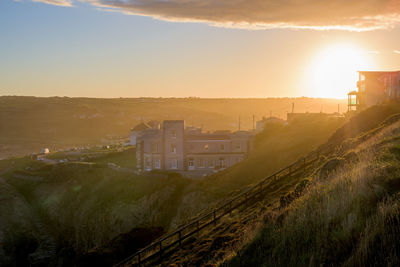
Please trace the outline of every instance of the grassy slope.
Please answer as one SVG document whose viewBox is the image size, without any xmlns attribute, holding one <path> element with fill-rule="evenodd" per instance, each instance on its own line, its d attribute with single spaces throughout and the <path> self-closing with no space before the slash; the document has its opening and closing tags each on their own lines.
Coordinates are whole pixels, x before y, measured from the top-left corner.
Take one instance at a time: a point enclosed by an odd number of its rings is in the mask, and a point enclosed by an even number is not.
<svg viewBox="0 0 400 267">
<path fill-rule="evenodd" d="M 5 181 L 28 201 L 29 207 L 33 207 L 35 212 L 39 214 L 48 229 L 59 241 L 59 245 L 68 245 L 80 252 L 102 244 L 116 236 L 137 227 L 161 226 L 167 231 L 190 219 L 195 215 L 224 198 L 227 194 L 238 191 L 296 158 L 299 155 L 306 153 L 323 141 L 343 122 L 324 121 L 305 126 L 301 124 L 286 127 L 272 126 L 258 137 L 256 152 L 252 157 L 232 169 L 202 181 L 194 181 L 166 175 L 162 173 L 144 176 L 136 175 L 130 172 L 117 171 L 107 167 L 105 163 L 112 162 L 127 167 L 131 167 L 134 151 L 129 149 L 123 152 L 111 152 L 100 157 L 89 159 L 97 163 L 92 167 L 87 164 L 70 163 L 53 166 L 47 165 L 25 158 L 0 161 L 0 168 L 5 169 L 14 161 L 13 168 L 2 175 Z M 309 136 L 321 122 L 325 127 L 320 127 L 317 139 Z M 265 163 L 260 157 L 270 157 L 274 159 Z M 29 177 L 41 177 L 42 181 L 31 181 Z"/>
<path fill-rule="evenodd" d="M 46 158 L 59 161 L 60 160 L 76 161 L 80 161 L 91 162 L 99 164 L 105 164 L 112 163 L 125 168 L 136 169 L 136 147 L 119 147 L 120 150 L 113 148 L 109 149 L 97 148 L 92 148 L 84 151 L 74 152 L 57 152 L 46 155 Z"/>
<path fill-rule="evenodd" d="M 265 221 L 261 230 L 254 239 L 242 248 L 232 260 L 224 264 L 230 266 L 314 266 L 318 265 L 339 266 L 396 266 L 400 264 L 400 243 L 398 238 L 399 234 L 400 215 L 400 123 L 397 116 L 397 122 L 372 133 L 362 143 L 356 138 L 346 142 L 355 142 L 353 149 L 358 155 L 360 161 L 347 164 L 333 173 L 326 179 L 320 179 L 317 171 L 312 177 L 313 184 L 304 195 L 287 208 L 267 212 Z M 366 120 L 366 118 L 359 117 L 355 120 Z M 348 129 L 352 127 L 348 125 L 341 129 Z M 354 131 L 350 136 L 356 136 Z M 375 121 L 371 124 L 379 124 Z"/>
<path fill-rule="evenodd" d="M 202 233 L 187 241 L 183 249 L 178 251 L 171 256 L 164 259 L 163 264 L 192 265 L 219 264 L 228 258 L 229 259 L 234 255 L 240 254 L 243 257 L 237 257 L 229 264 L 238 265 L 262 265 L 264 261 L 261 255 L 264 250 L 268 249 L 271 244 L 269 242 L 265 248 L 262 244 L 256 243 L 261 247 L 250 245 L 244 249 L 238 249 L 245 243 L 251 243 L 254 236 L 256 234 L 260 224 L 264 226 L 264 220 L 269 223 L 271 221 L 279 225 L 289 209 L 280 209 L 282 196 L 293 196 L 293 193 L 305 179 L 313 181 L 315 176 L 319 175 L 319 169 L 324 163 L 324 159 L 315 166 L 315 170 L 303 176 L 295 177 L 291 177 L 284 180 L 279 180 L 271 185 L 264 199 L 256 205 L 222 220 L 215 229 Z M 380 106 L 364 112 L 358 116 L 352 118 L 352 122 L 365 120 L 364 116 L 368 116 L 376 119 L 368 122 L 369 127 L 355 128 L 352 132 L 348 132 L 352 138 L 348 139 L 343 138 L 345 146 L 339 146 L 337 152 L 344 155 L 350 150 L 369 144 L 365 141 L 383 130 L 390 124 L 398 118 L 389 116 L 392 114 L 398 112 L 398 107 L 394 106 Z M 235 182 L 233 186 L 226 183 L 226 187 L 231 188 L 241 184 L 245 184 L 244 179 L 240 180 L 241 176 L 232 175 L 230 178 Z M 275 128 L 273 137 L 283 137 L 279 128 Z M 211 195 L 220 193 L 224 190 L 220 188 L 216 191 L 212 190 L 208 193 Z M 287 253 L 285 255 L 285 244 L 279 244 L 283 255 L 289 257 Z M 260 175 L 268 175 L 268 169 L 260 170 Z M 336 131 L 335 135 L 350 126 L 346 124 L 342 128 Z M 281 264 L 279 265 L 291 264 L 287 262 L 282 263 L 270 263 L 266 265 Z M 314 125 L 310 125 L 312 129 L 315 125 L 323 126 L 327 126 L 320 123 Z M 214 177 L 215 184 L 219 183 L 217 179 L 222 177 Z M 281 139 L 286 144 L 290 139 Z M 307 233 L 303 233 L 299 234 L 299 239 Z M 294 259 L 293 264 L 294 265 L 300 259 Z M 373 111 L 375 117 L 371 117 L 371 110 Z M 283 155 L 282 152 L 274 155 L 276 156 Z M 302 217 L 308 217 L 306 212 Z M 295 142 L 302 143 L 301 139 Z M 282 239 L 282 236 L 278 236 L 277 239 Z M 383 123 L 382 123 L 388 116 L 390 117 Z M 263 133 L 264 137 L 269 134 Z M 250 163 L 243 163 L 244 166 Z M 288 203 L 287 200 L 282 203 Z"/>
<path fill-rule="evenodd" d="M 281 168 L 296 160 L 301 156 L 306 154 L 325 142 L 337 128 L 343 125 L 344 120 L 337 120 L 323 119 L 319 121 L 298 121 L 285 127 L 280 125 L 273 124 L 269 125 L 263 133 L 257 136 L 255 143 L 255 149 L 254 154 L 239 164 L 223 172 L 211 176 L 199 181 L 193 181 L 185 188 L 184 197 L 178 208 L 178 212 L 172 222 L 171 229 L 184 222 L 187 222 L 195 215 L 213 206 L 227 197 L 235 194 Z"/>
</svg>

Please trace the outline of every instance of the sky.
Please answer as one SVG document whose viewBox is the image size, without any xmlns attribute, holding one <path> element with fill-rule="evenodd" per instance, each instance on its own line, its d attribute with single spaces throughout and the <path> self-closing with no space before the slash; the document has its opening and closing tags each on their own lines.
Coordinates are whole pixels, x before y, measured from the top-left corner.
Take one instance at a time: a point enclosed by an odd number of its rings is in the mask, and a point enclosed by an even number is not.
<svg viewBox="0 0 400 267">
<path fill-rule="evenodd" d="M 66 96 L 75 97 L 230 97 L 295 97 L 299 96 L 345 98 L 347 92 L 356 89 L 357 70 L 400 70 L 400 0 L 300 0 L 294 1 L 256 0 L 0 0 L 0 95 Z"/>
</svg>

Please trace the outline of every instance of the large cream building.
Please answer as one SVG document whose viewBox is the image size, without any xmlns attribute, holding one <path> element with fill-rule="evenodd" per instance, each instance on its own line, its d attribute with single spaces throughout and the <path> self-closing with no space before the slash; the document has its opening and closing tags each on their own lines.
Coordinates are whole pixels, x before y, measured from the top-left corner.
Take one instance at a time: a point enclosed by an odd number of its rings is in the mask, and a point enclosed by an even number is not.
<svg viewBox="0 0 400 267">
<path fill-rule="evenodd" d="M 141 171 L 162 170 L 166 170 L 188 172 L 195 172 L 201 174 L 206 174 L 225 169 L 243 160 L 253 149 L 253 144 L 254 134 L 246 131 L 240 131 L 232 133 L 229 131 L 219 131 L 212 133 L 203 133 L 200 129 L 191 127 L 185 128 L 184 120 L 168 120 L 163 122 L 161 129 L 145 129 L 136 141 L 137 149 L 137 168 Z"/>
</svg>

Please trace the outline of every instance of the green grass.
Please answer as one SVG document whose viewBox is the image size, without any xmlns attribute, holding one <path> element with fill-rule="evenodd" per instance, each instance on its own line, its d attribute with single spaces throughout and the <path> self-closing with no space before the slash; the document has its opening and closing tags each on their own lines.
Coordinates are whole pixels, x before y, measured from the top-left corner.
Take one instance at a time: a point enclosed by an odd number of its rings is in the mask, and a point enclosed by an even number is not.
<svg viewBox="0 0 400 267">
<path fill-rule="evenodd" d="M 127 168 L 136 169 L 136 148 L 129 148 L 127 149 L 126 149 L 121 152 L 110 152 L 104 153 L 97 157 L 92 158 L 88 160 L 89 162 L 100 163 L 108 164 L 109 163 L 113 163 L 119 166 Z"/>
</svg>

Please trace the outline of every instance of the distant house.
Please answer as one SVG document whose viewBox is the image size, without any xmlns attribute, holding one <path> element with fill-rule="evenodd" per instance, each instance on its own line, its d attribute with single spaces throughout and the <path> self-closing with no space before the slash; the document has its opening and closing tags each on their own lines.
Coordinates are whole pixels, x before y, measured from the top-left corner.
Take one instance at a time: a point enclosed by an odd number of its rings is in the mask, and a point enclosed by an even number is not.
<svg viewBox="0 0 400 267">
<path fill-rule="evenodd" d="M 149 125 L 143 122 L 141 122 L 141 123 L 137 125 L 133 128 L 131 129 L 130 134 L 130 145 L 136 145 L 136 141 L 138 137 L 140 137 L 144 130 L 152 128 Z"/>
<path fill-rule="evenodd" d="M 155 120 L 150 120 L 152 121 L 146 122 L 148 123 L 142 122 L 131 129 L 130 134 L 130 140 L 129 144 L 132 145 L 136 145 L 137 141 L 136 141 L 138 137 L 139 137 L 143 134 L 145 130 L 152 129 L 160 129 L 160 122 L 159 122 Z"/>
<path fill-rule="evenodd" d="M 163 170 L 170 170 L 182 172 L 196 172 L 202 175 L 225 169 L 243 160 L 253 148 L 253 134 L 244 131 L 234 132 L 202 133 L 200 128 L 189 127 L 185 129 L 184 120 L 168 120 L 163 122 L 161 129 L 145 129 L 140 137 L 136 138 L 137 151 L 137 167 L 140 171 Z"/>
<path fill-rule="evenodd" d="M 151 121 L 147 122 L 147 124 L 150 128 L 155 129 L 160 129 L 160 122 L 159 122 L 155 120 L 149 120 Z"/>
<path fill-rule="evenodd" d="M 41 154 L 46 154 L 50 153 L 50 152 L 49 148 L 43 148 L 41 152 Z"/>
<path fill-rule="evenodd" d="M 400 71 L 392 71 L 388 72 L 376 71 L 359 71 L 359 80 L 357 83 L 357 87 L 358 91 L 353 91 L 348 94 L 348 110 L 361 110 L 367 107 L 378 104 L 390 101 L 400 101 Z"/>
<path fill-rule="evenodd" d="M 263 117 L 262 120 L 256 122 L 256 132 L 259 133 L 263 131 L 265 129 L 266 125 L 271 124 L 280 124 L 284 125 L 286 122 L 283 120 L 279 118 L 275 117 Z"/>
</svg>

